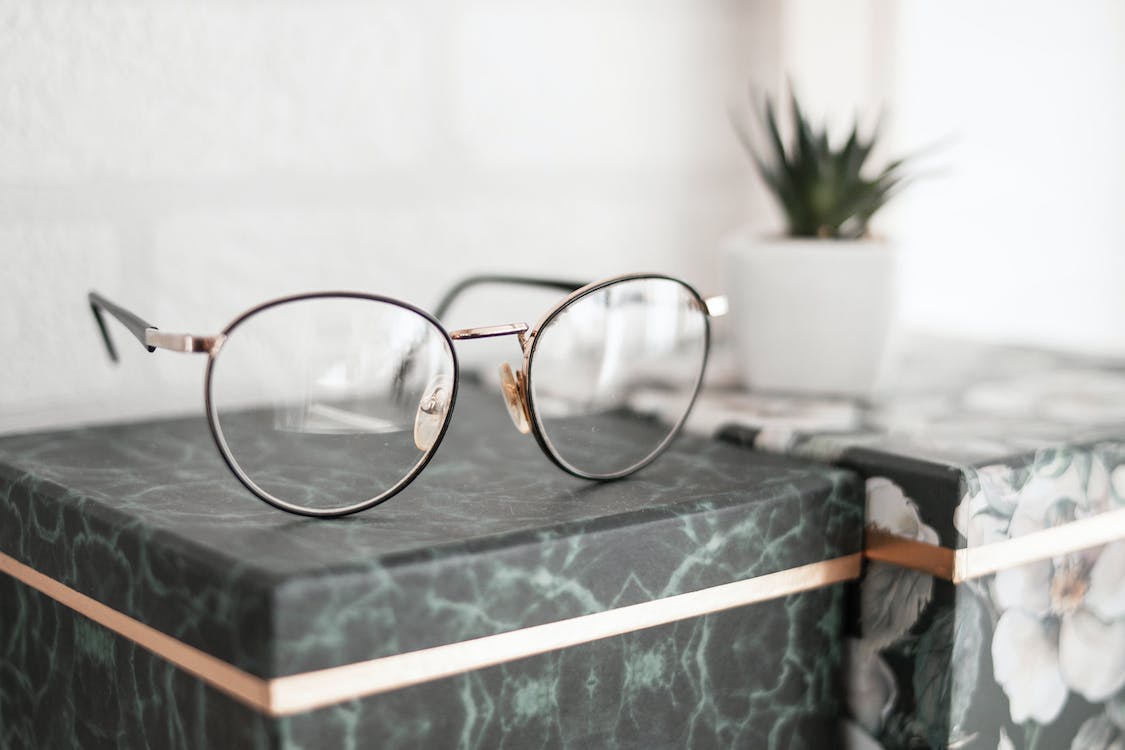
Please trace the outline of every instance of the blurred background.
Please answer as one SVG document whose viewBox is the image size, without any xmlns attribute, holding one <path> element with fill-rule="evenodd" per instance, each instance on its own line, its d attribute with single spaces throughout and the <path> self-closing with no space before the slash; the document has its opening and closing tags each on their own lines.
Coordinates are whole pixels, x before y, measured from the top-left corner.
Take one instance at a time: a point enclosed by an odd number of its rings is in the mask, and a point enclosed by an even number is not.
<svg viewBox="0 0 1125 750">
<path fill-rule="evenodd" d="M 898 322 L 900 329 L 1114 355 L 1125 354 L 1125 7 L 1119 2 L 966 2 L 661 0 L 326 2 L 3 2 L 0 6 L 0 405 L 0 431 L 200 409 L 204 358 L 147 354 L 120 330 L 121 366 L 108 363 L 84 297 L 94 288 L 165 329 L 210 333 L 256 302 L 288 292 L 338 288 L 378 291 L 431 308 L 446 286 L 467 273 L 502 271 L 593 279 L 641 269 L 680 275 L 708 294 L 725 290 L 717 249 L 722 237 L 742 225 L 776 233 L 782 222 L 729 126 L 730 111 L 749 111 L 748 89 L 779 93 L 789 80 L 816 115 L 842 121 L 884 113 L 888 147 L 899 153 L 947 138 L 935 175 L 919 182 L 875 218 L 874 227 L 899 247 Z M 513 312 L 518 299 L 479 299 L 465 325 L 536 319 L 544 303 Z"/>
</svg>

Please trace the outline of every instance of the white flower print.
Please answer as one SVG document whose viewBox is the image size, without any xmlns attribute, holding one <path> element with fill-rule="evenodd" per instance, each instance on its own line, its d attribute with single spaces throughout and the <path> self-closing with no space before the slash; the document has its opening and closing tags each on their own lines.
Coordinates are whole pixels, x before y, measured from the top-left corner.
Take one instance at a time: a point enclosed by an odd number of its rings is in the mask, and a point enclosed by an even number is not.
<svg viewBox="0 0 1125 750">
<path fill-rule="evenodd" d="M 893 674 L 881 656 L 862 640 L 854 638 L 846 638 L 845 679 L 846 697 L 848 709 L 855 722 L 872 735 L 877 734 L 893 708 L 897 695 L 897 688 Z"/>
<path fill-rule="evenodd" d="M 860 588 L 862 630 L 865 642 L 875 651 L 885 648 L 900 639 L 913 625 L 932 596 L 933 578 L 927 574 L 890 564 L 873 561 L 869 564 Z M 917 506 L 896 483 L 885 477 L 872 477 L 866 481 L 867 513 L 868 524 L 901 537 L 930 544 L 938 544 L 938 532 L 921 520 Z"/>
<path fill-rule="evenodd" d="M 1012 720 L 1019 723 L 1032 719 L 1042 724 L 1050 723 L 1058 716 L 1067 697 L 1068 689 L 1061 676 L 1059 668 L 1059 655 L 1057 642 L 1044 630 L 1039 619 L 1018 609 L 1010 609 L 1001 616 L 993 636 L 992 651 L 994 675 L 1009 697 L 1009 707 Z"/>
<path fill-rule="evenodd" d="M 1009 699 L 1010 718 L 1019 724 L 1030 719 L 1042 725 L 1055 721 L 1072 691 L 1092 703 L 1106 702 L 1125 687 L 1125 540 L 999 571 L 986 588 L 1000 613 L 992 638 L 993 673 Z M 975 474 L 977 491 L 967 494 L 955 514 L 955 524 L 971 546 L 1018 537 L 1116 509 L 1122 500 L 1114 485 L 1121 466 L 1109 470 L 1098 449 L 1088 452 L 1048 452 L 1040 455 L 1025 480 L 1018 479 L 1019 473 L 1003 466 L 986 467 Z"/>
</svg>

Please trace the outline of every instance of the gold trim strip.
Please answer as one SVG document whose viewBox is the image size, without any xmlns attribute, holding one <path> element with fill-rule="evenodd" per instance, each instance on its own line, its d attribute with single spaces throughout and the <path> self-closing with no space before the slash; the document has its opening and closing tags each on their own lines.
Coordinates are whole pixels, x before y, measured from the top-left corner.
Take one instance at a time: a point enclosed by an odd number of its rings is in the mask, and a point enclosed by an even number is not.
<svg viewBox="0 0 1125 750">
<path fill-rule="evenodd" d="M 67 586 L 0 552 L 0 571 L 7 574 L 56 601 L 163 658 L 217 689 L 254 708 L 264 711 L 269 711 L 269 690 L 265 681 L 130 617 Z"/>
<path fill-rule="evenodd" d="M 865 558 L 924 572 L 956 583 L 960 583 L 1011 568 L 1125 539 L 1125 509 L 1120 509 L 998 542 L 955 550 L 898 536 L 873 526 L 865 530 Z"/>
<path fill-rule="evenodd" d="M 0 571 L 9 575 L 187 671 L 208 684 L 259 711 L 274 716 L 292 715 L 345 701 L 413 685 L 609 637 L 773 599 L 859 578 L 863 555 L 858 553 L 661 599 L 488 636 L 347 665 L 266 680 L 250 674 L 156 630 L 46 576 L 0 552 Z"/>
<path fill-rule="evenodd" d="M 953 580 L 956 573 L 955 550 L 942 546 L 930 544 L 899 536 L 870 525 L 865 531 L 864 555 L 869 559 L 919 571 L 948 580 Z"/>
<path fill-rule="evenodd" d="M 384 692 L 622 634 L 768 600 L 858 578 L 863 556 L 859 553 L 674 596 L 531 627 L 334 668 L 277 678 L 271 681 L 271 702 L 276 716 L 297 713 L 343 701 Z"/>
<path fill-rule="evenodd" d="M 976 578 L 1009 568 L 1118 541 L 1125 539 L 1125 509 L 1120 509 L 999 542 L 956 550 L 955 583 Z"/>
</svg>

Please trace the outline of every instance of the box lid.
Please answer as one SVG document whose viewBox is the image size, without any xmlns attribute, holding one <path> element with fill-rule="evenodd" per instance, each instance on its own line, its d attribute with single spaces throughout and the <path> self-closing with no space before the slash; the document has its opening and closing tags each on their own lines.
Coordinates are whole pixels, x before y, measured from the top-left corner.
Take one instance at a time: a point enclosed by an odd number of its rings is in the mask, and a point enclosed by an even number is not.
<svg viewBox="0 0 1125 750">
<path fill-rule="evenodd" d="M 821 398 L 757 397 L 712 393 L 704 398 L 693 425 L 697 431 L 722 433 L 723 438 L 764 451 L 825 461 L 858 471 L 869 483 L 868 523 L 952 550 L 973 550 L 947 562 L 962 568 L 946 577 L 964 579 L 1053 554 L 1053 550 L 1092 546 L 1125 536 L 1125 361 L 1068 356 L 1039 350 L 917 338 L 908 345 L 893 386 L 871 403 Z M 886 493 L 896 493 L 916 510 L 921 526 L 914 530 L 896 529 L 893 522 L 880 517 Z M 1075 523 L 1065 539 L 1051 528 Z M 1017 545 L 1013 540 L 1035 534 Z"/>
<path fill-rule="evenodd" d="M 279 713 L 311 706 L 279 706 L 274 684 L 262 686 L 261 679 L 300 675 L 510 632 L 665 601 L 664 621 L 755 600 L 854 577 L 858 572 L 862 527 L 861 487 L 850 472 L 750 452 L 716 440 L 683 435 L 661 459 L 630 479 L 599 484 L 573 478 L 552 466 L 533 442 L 513 430 L 497 396 L 466 386 L 446 439 L 430 465 L 407 490 L 383 505 L 344 519 L 320 520 L 288 515 L 255 499 L 223 465 L 202 418 L 175 419 L 0 438 L 0 558 L 7 572 L 78 596 L 78 606 L 134 621 L 193 653 L 249 681 L 243 698 Z M 711 602 L 673 598 L 707 591 Z M 756 589 L 721 589 L 748 580 Z M 782 580 L 769 575 L 797 570 Z M 825 569 L 821 562 L 846 561 Z"/>
</svg>

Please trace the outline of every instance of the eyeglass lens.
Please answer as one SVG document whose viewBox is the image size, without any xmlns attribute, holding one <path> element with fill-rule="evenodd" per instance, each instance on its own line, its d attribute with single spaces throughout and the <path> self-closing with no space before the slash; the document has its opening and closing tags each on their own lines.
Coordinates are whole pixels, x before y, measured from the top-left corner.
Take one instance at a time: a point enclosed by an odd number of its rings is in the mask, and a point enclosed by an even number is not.
<svg viewBox="0 0 1125 750">
<path fill-rule="evenodd" d="M 334 512 L 371 503 L 393 491 L 422 467 L 444 428 L 454 393 L 455 361 L 446 335 L 429 319 L 408 307 L 363 297 L 319 296 L 292 300 L 263 308 L 234 323 L 212 365 L 208 386 L 213 422 L 225 457 L 249 488 L 276 504 L 313 512 Z"/>
<path fill-rule="evenodd" d="M 529 367 L 529 386 L 535 421 L 548 447 L 565 467 L 586 477 L 609 478 L 629 473 L 658 454 L 675 433 L 692 404 L 701 381 L 708 347 L 708 323 L 699 297 L 683 283 L 666 278 L 646 277 L 617 281 L 578 298 L 547 320 L 537 335 Z M 661 392 L 661 410 L 646 407 L 646 394 Z"/>
</svg>

